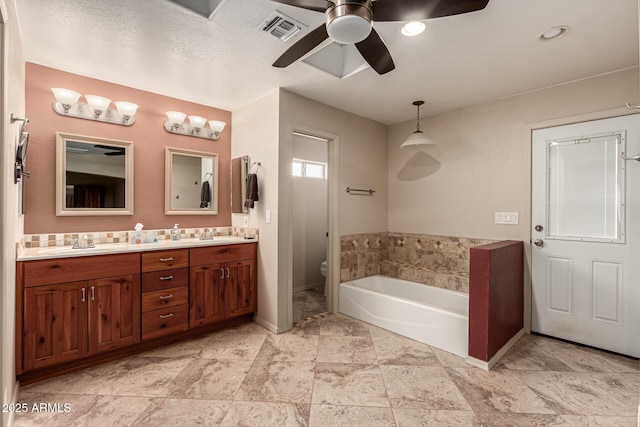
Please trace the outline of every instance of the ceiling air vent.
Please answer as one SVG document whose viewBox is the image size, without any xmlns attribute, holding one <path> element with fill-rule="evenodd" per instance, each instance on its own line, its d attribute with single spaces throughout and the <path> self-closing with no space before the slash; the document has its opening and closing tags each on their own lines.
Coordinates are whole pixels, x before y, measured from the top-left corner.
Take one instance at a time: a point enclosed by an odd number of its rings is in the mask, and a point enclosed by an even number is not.
<svg viewBox="0 0 640 427">
<path fill-rule="evenodd" d="M 259 29 L 276 37 L 285 42 L 302 30 L 307 26 L 299 22 L 278 11 L 275 11 L 266 19 L 262 23 L 259 28 Z"/>
</svg>

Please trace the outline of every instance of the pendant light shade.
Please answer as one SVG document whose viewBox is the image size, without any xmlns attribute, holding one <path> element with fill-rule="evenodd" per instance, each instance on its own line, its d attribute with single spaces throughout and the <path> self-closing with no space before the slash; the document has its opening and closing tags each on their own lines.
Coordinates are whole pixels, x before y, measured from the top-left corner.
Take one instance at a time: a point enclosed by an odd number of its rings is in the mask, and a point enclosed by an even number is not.
<svg viewBox="0 0 640 427">
<path fill-rule="evenodd" d="M 416 131 L 411 134 L 407 138 L 400 146 L 402 148 L 414 147 L 424 145 L 435 145 L 435 142 L 429 138 L 426 134 L 420 130 L 420 126 L 419 119 L 420 118 L 419 111 L 419 107 L 424 104 L 424 101 L 415 101 L 411 103 L 417 107 L 417 118 Z"/>
</svg>

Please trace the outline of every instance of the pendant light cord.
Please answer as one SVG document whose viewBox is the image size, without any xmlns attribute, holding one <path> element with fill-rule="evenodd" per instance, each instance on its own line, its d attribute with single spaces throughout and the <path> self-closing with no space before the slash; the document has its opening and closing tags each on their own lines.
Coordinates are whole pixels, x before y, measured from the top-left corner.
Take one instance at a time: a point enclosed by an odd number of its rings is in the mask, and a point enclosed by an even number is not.
<svg viewBox="0 0 640 427">
<path fill-rule="evenodd" d="M 418 103 L 417 108 L 417 125 L 416 129 L 417 128 L 416 132 L 420 132 L 419 115 L 419 110 L 420 106 Z"/>
</svg>

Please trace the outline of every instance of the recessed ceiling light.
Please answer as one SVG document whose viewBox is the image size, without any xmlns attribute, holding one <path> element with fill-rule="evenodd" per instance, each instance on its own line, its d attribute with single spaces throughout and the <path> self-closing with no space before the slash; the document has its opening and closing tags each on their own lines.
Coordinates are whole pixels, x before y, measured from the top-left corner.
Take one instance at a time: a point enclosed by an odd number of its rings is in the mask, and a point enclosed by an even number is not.
<svg viewBox="0 0 640 427">
<path fill-rule="evenodd" d="M 550 28 L 541 34 L 538 38 L 539 41 L 549 41 L 556 40 L 562 37 L 568 33 L 570 27 L 566 26 L 556 26 L 551 28 Z"/>
<path fill-rule="evenodd" d="M 405 36 L 416 36 L 420 34 L 424 31 L 426 27 L 424 23 L 419 21 L 413 21 L 405 24 L 401 29 L 401 33 Z"/>
</svg>

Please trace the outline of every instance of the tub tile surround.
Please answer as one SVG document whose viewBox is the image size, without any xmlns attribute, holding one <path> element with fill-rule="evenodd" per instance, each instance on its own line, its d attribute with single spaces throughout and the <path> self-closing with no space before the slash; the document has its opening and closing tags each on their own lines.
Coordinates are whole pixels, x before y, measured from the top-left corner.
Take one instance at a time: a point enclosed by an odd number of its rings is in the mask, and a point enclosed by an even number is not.
<svg viewBox="0 0 640 427">
<path fill-rule="evenodd" d="M 90 232 L 34 234 L 25 234 L 19 243 L 18 249 L 30 248 L 64 246 L 72 246 L 75 241 L 86 235 L 89 239 L 93 239 L 94 244 L 130 243 L 130 231 L 112 231 Z M 234 227 L 199 227 L 197 228 L 180 228 L 181 239 L 199 238 L 206 229 L 211 231 L 214 237 L 221 236 L 231 236 L 249 238 L 257 238 L 259 234 L 259 230 L 254 228 Z M 145 230 L 146 231 L 156 231 L 159 240 L 170 240 L 170 236 L 171 228 L 167 229 Z"/>
<path fill-rule="evenodd" d="M 348 281 L 379 274 L 391 277 L 468 293 L 469 289 L 469 270 L 470 248 L 477 246 L 495 242 L 494 240 L 421 234 L 392 232 L 341 235 L 341 282 Z"/>
<path fill-rule="evenodd" d="M 340 314 L 332 314 L 300 322 L 290 333 L 275 335 L 254 323 L 248 323 L 193 339 L 173 344 L 162 352 L 155 350 L 110 363 L 98 368 L 90 368 L 21 387 L 18 401 L 31 405 L 36 402 L 70 403 L 72 412 L 29 412 L 16 414 L 16 426 L 46 425 L 51 427 L 76 425 L 123 426 L 211 425 L 310 426 L 347 425 L 386 426 L 452 425 L 527 426 L 593 426 L 597 425 L 636 426 L 639 386 L 638 361 L 540 336 L 525 335 L 508 352 L 493 372 L 487 372 L 465 364 L 464 359 Z M 334 351 L 343 352 L 348 342 L 359 342 L 368 352 L 339 360 L 325 358 Z"/>
</svg>

